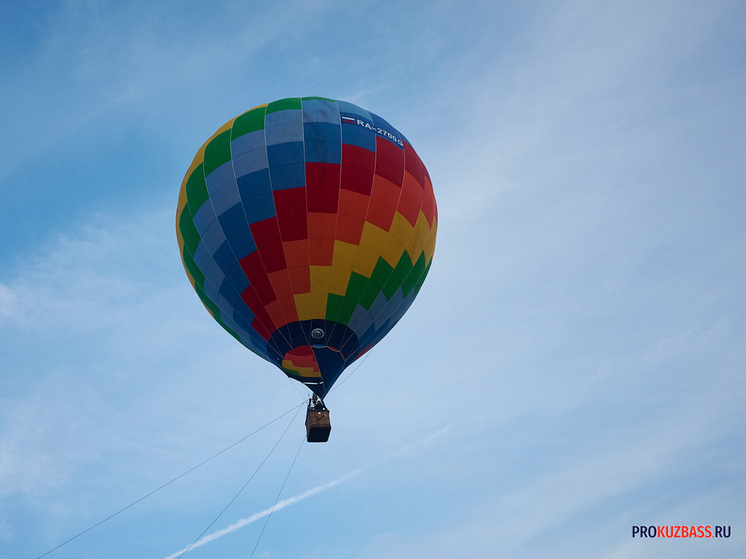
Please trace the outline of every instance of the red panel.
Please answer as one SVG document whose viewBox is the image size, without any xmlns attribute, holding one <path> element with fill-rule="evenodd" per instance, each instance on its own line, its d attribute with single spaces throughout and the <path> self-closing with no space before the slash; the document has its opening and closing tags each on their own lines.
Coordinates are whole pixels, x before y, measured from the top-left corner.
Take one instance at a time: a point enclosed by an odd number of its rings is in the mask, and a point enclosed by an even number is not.
<svg viewBox="0 0 746 559">
<path fill-rule="evenodd" d="M 269 340 L 270 336 L 275 331 L 271 319 L 254 288 L 251 284 L 241 295 L 241 297 L 255 316 L 255 318 L 251 325 L 265 340 Z"/>
<path fill-rule="evenodd" d="M 405 172 L 405 177 L 401 195 L 397 209 L 413 227 L 415 225 L 422 205 L 423 197 L 423 189 L 414 179 L 411 175 Z"/>
<path fill-rule="evenodd" d="M 268 277 L 274 292 L 277 298 L 291 296 L 293 293 L 291 286 L 290 277 L 288 271 L 283 269 L 279 271 L 268 274 Z"/>
<path fill-rule="evenodd" d="M 261 256 L 263 265 L 267 273 L 273 272 L 287 267 L 286 266 L 277 218 L 273 217 L 249 225 L 258 248 L 258 251 Z"/>
<path fill-rule="evenodd" d="M 294 294 L 309 293 L 310 291 L 310 270 L 308 266 L 302 267 L 294 267 L 288 269 L 293 292 Z"/>
<path fill-rule="evenodd" d="M 307 238 L 302 240 L 282 242 L 283 250 L 285 256 L 285 260 L 288 268 L 308 266 L 310 262 L 309 255 L 308 242 Z"/>
<path fill-rule="evenodd" d="M 266 310 L 271 319 L 273 324 L 276 329 L 288 323 L 289 322 L 283 314 L 281 309 L 279 300 L 275 300 L 266 306 Z"/>
<path fill-rule="evenodd" d="M 336 223 L 337 216 L 334 214 L 309 212 L 308 217 L 308 228 L 309 238 L 317 238 L 334 239 L 335 235 Z"/>
<path fill-rule="evenodd" d="M 289 296 L 287 297 L 282 297 L 278 299 L 281 311 L 282 311 L 283 315 L 288 322 L 294 322 L 298 320 L 297 307 L 296 309 L 295 301 L 293 296 Z"/>
<path fill-rule="evenodd" d="M 281 215 L 278 213 L 277 217 L 279 224 L 281 239 L 283 241 L 295 241 L 308 238 L 308 234 L 307 213 L 301 213 L 287 214 Z"/>
<path fill-rule="evenodd" d="M 315 212 L 336 213 L 337 209 L 340 186 L 341 165 L 337 164 L 325 163 L 316 163 L 308 162 L 306 166 L 307 208 L 309 212 Z"/>
<path fill-rule="evenodd" d="M 411 174 L 419 184 L 425 186 L 424 178 L 425 168 L 419 157 L 414 150 L 411 145 L 405 142 L 404 144 L 405 160 L 405 168 L 407 172 Z"/>
<path fill-rule="evenodd" d="M 257 247 L 270 246 L 274 246 L 280 244 L 281 240 L 278 222 L 276 217 L 272 217 L 264 220 L 253 223 L 249 225 L 251 231 Z"/>
<path fill-rule="evenodd" d="M 402 185 L 404 170 L 404 151 L 392 143 L 380 137 L 376 137 L 376 161 L 375 174 L 387 179 L 392 183 L 398 186 Z"/>
<path fill-rule="evenodd" d="M 342 159 L 341 188 L 345 190 L 349 190 L 367 195 L 370 193 L 374 171 L 375 163 L 375 153 L 369 150 L 353 145 L 342 144 Z"/>
<path fill-rule="evenodd" d="M 291 214 L 301 214 L 306 212 L 306 188 L 292 188 L 288 189 L 274 190 L 273 194 L 277 216 Z"/>
<path fill-rule="evenodd" d="M 250 326 L 261 336 L 266 340 L 269 341 L 271 335 L 268 328 L 263 325 L 256 317 Z M 269 317 L 267 320 L 270 321 Z M 274 328 L 271 330 L 274 331 Z"/>
<path fill-rule="evenodd" d="M 422 204 L 422 210 L 431 228 L 436 214 L 436 204 L 433 190 L 430 184 L 426 181 L 426 186 L 424 190 L 424 196 Z"/>
<path fill-rule="evenodd" d="M 337 220 L 336 239 L 342 241 L 355 245 L 359 245 L 365 221 L 365 220 L 351 217 L 343 215 L 339 215 Z"/>
<path fill-rule="evenodd" d="M 370 202 L 366 220 L 371 223 L 387 231 L 390 229 L 398 203 L 401 190 L 399 187 L 382 177 L 376 176 L 374 180 Z"/>
<path fill-rule="evenodd" d="M 338 214 L 363 219 L 366 217 L 369 200 L 369 196 L 356 192 L 345 190 L 340 191 L 339 207 Z"/>
<path fill-rule="evenodd" d="M 334 244 L 334 240 L 328 239 L 309 239 L 310 261 L 310 265 L 321 266 L 331 266 L 333 257 Z"/>
<path fill-rule="evenodd" d="M 284 257 L 282 244 L 280 243 L 275 246 L 268 246 L 257 248 L 260 254 L 267 274 L 288 268 L 287 267 Z"/>
<path fill-rule="evenodd" d="M 276 297 L 265 271 L 264 266 L 258 251 L 254 251 L 246 257 L 239 261 L 240 264 L 251 284 L 252 290 L 258 296 L 263 305 L 275 299 Z M 256 312 L 252 307 L 252 311 Z"/>
</svg>

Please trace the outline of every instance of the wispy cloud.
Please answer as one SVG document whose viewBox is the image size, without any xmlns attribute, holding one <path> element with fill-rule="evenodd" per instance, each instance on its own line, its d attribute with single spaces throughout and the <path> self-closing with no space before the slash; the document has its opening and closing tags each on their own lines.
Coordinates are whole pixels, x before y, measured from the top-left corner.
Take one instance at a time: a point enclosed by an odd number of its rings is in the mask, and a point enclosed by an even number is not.
<svg viewBox="0 0 746 559">
<path fill-rule="evenodd" d="M 277 511 L 297 503 L 303 500 L 321 493 L 351 478 L 361 472 L 363 468 L 345 474 L 325 484 L 313 488 L 302 493 L 284 500 L 280 501 L 274 506 L 252 515 L 213 533 L 206 536 L 189 546 L 166 557 L 165 559 L 173 559 L 228 534 L 232 533 L 241 528 L 248 525 Z"/>
<path fill-rule="evenodd" d="M 349 472 L 327 483 L 315 487 L 297 495 L 281 501 L 269 508 L 242 519 L 224 528 L 206 536 L 189 546 L 166 557 L 165 559 L 173 559 L 235 531 L 277 511 L 319 494 L 346 481 L 365 470 L 379 464 L 405 455 L 428 446 L 450 431 L 450 425 L 424 437 L 420 440 L 407 445 L 384 459 Z"/>
</svg>

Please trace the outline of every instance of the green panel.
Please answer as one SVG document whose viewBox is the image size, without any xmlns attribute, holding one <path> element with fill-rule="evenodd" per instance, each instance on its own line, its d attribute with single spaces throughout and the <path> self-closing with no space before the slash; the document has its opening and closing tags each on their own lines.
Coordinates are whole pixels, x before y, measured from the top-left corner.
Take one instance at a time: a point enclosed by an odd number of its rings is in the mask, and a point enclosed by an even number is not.
<svg viewBox="0 0 746 559">
<path fill-rule="evenodd" d="M 335 294 L 328 294 L 327 304 L 326 319 L 332 321 L 338 322 L 342 324 L 348 324 L 357 304 L 355 300 Z"/>
<path fill-rule="evenodd" d="M 337 321 L 338 316 L 341 312 L 344 297 L 333 293 L 329 293 L 327 297 L 327 303 L 326 310 L 325 319 L 331 321 Z"/>
<path fill-rule="evenodd" d="M 198 210 L 209 197 L 204 178 L 204 167 L 202 163 L 197 166 L 187 180 L 186 187 L 187 203 L 191 214 L 195 215 Z"/>
<path fill-rule="evenodd" d="M 184 243 L 184 250 L 193 255 L 198 245 L 201 238 L 193 222 L 193 218 L 187 206 L 185 206 L 181 214 L 179 221 L 179 227 Z"/>
<path fill-rule="evenodd" d="M 383 288 L 384 293 L 387 299 L 390 300 L 396 292 L 403 284 L 407 276 L 413 268 L 408 252 L 405 249 L 396 267 Z"/>
<path fill-rule="evenodd" d="M 207 177 L 217 168 L 227 162 L 231 159 L 230 141 L 231 131 L 227 130 L 217 136 L 205 147 L 204 160 L 204 176 Z"/>
<path fill-rule="evenodd" d="M 204 284 L 204 275 L 194 261 L 192 256 L 188 251 L 183 251 L 182 255 L 184 262 L 185 267 L 195 283 L 195 289 L 201 289 Z"/>
<path fill-rule="evenodd" d="M 417 260 L 412 270 L 405 280 L 402 286 L 403 288 L 403 295 L 406 297 L 411 290 L 415 288 L 417 282 L 425 271 L 426 265 L 424 251 Z"/>
<path fill-rule="evenodd" d="M 220 310 L 207 296 L 201 286 L 194 289 L 203 303 L 211 312 L 213 316 L 223 329 L 224 329 L 238 341 L 240 342 L 240 338 L 237 333 L 227 326 L 221 318 Z"/>
<path fill-rule="evenodd" d="M 234 122 L 231 134 L 231 139 L 234 139 L 249 133 L 264 129 L 265 121 L 265 111 L 266 107 L 258 107 L 240 115 Z"/>
<path fill-rule="evenodd" d="M 362 298 L 363 293 L 368 281 L 368 278 L 352 271 L 345 295 L 345 296 L 359 302 Z"/>
<path fill-rule="evenodd" d="M 418 295 L 421 288 L 429 272 L 432 262 L 432 258 L 431 260 L 424 272 L 420 278 L 416 283 L 415 288 L 415 295 Z"/>
<path fill-rule="evenodd" d="M 391 275 L 394 269 L 380 256 L 370 278 L 367 284 L 360 302 L 366 309 L 370 309 L 375 300 L 381 292 L 387 280 Z"/>
<path fill-rule="evenodd" d="M 301 109 L 302 107 L 300 98 L 286 98 L 270 103 L 267 107 L 267 114 L 283 110 L 296 109 Z"/>
<path fill-rule="evenodd" d="M 308 97 L 303 97 L 302 100 L 319 100 L 331 102 L 335 103 L 336 101 L 333 99 L 317 96 L 310 96 Z"/>
</svg>

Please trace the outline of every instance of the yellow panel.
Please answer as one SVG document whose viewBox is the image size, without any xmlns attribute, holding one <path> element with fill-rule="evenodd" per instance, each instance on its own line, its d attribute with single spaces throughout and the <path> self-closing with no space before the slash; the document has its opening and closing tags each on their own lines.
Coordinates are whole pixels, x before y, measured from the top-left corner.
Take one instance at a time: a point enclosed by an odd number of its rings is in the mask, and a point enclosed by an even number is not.
<svg viewBox="0 0 746 559">
<path fill-rule="evenodd" d="M 407 244 L 405 248 L 413 260 L 413 262 L 416 261 L 422 248 L 418 251 L 417 249 L 418 241 L 418 235 L 421 228 L 424 217 L 422 213 L 420 213 L 414 228 L 413 233 L 408 240 Z M 427 223 L 425 219 L 425 226 L 429 228 Z"/>
<path fill-rule="evenodd" d="M 313 318 L 325 318 L 331 273 L 331 266 L 310 266 L 311 294 L 311 305 Z"/>
<path fill-rule="evenodd" d="M 309 320 L 313 318 L 311 293 L 302 293 L 300 294 L 295 294 L 294 297 L 297 311 L 298 315 L 298 320 L 302 321 L 305 320 Z"/>
<path fill-rule="evenodd" d="M 351 274 L 351 268 L 340 268 L 332 265 L 331 270 L 331 274 L 329 288 L 329 292 L 339 295 L 345 295 Z"/>
<path fill-rule="evenodd" d="M 404 251 L 404 247 L 395 237 L 388 235 L 383 248 L 381 255 L 389 265 L 395 268 L 401 258 Z"/>
<path fill-rule="evenodd" d="M 352 270 L 357 273 L 369 278 L 370 278 L 374 269 L 379 256 L 377 253 L 359 247 Z"/>
<path fill-rule="evenodd" d="M 418 220 L 418 224 L 420 225 L 417 237 L 416 248 L 418 256 L 423 250 L 430 232 L 430 227 L 425 216 L 423 212 L 420 212 Z"/>
<path fill-rule="evenodd" d="M 283 368 L 288 370 L 291 372 L 303 377 L 312 377 L 317 378 L 321 377 L 320 372 L 315 372 L 313 368 L 303 367 L 296 367 L 291 361 L 287 360 L 283 360 L 282 365 Z"/>
<path fill-rule="evenodd" d="M 437 230 L 437 221 L 434 219 L 433 224 L 431 231 L 424 248 L 425 258 L 428 263 L 432 260 L 434 253 L 436 240 Z"/>
<path fill-rule="evenodd" d="M 409 222 L 399 213 L 395 213 L 391 228 L 390 229 L 390 233 L 401 245 L 406 246 L 413 232 L 413 228 Z"/>
<path fill-rule="evenodd" d="M 187 177 L 191 175 L 192 171 L 204 161 L 204 152 L 207 144 L 209 144 L 215 137 L 231 128 L 236 118 L 233 118 L 220 127 L 199 149 L 192 162 L 186 174 L 183 184 L 185 184 Z"/>
<path fill-rule="evenodd" d="M 335 267 L 352 270 L 355 259 L 358 247 L 352 244 L 337 240 L 335 240 L 332 266 Z"/>
<path fill-rule="evenodd" d="M 359 246 L 363 249 L 380 254 L 386 240 L 389 236 L 389 232 L 384 230 L 377 226 L 369 222 L 365 222 Z"/>
</svg>

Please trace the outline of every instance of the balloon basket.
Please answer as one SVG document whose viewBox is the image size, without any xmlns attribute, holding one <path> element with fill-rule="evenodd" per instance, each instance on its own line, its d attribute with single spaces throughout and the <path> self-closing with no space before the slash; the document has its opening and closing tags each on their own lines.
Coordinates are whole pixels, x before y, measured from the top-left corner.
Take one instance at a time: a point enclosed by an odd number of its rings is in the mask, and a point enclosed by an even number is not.
<svg viewBox="0 0 746 559">
<path fill-rule="evenodd" d="M 328 410 L 320 399 L 315 404 L 310 400 L 307 410 L 307 414 L 305 423 L 307 435 L 307 442 L 327 442 L 331 431 L 330 414 Z"/>
</svg>

